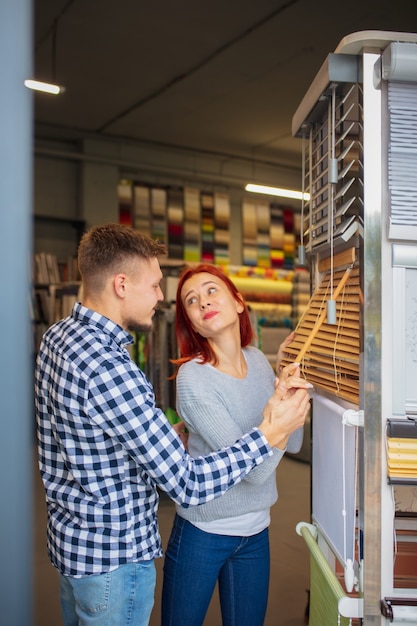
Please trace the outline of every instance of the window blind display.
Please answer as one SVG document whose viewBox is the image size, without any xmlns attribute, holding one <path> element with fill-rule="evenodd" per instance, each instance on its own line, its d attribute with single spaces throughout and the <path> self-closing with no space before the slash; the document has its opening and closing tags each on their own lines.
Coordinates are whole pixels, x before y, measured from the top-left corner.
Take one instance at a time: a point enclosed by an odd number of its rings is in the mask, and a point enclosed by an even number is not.
<svg viewBox="0 0 417 626">
<path fill-rule="evenodd" d="M 310 555 L 310 601 L 309 626 L 320 626 L 333 624 L 343 626 L 351 626 L 352 622 L 350 618 L 340 614 L 339 607 L 339 603 L 346 595 L 345 591 L 320 549 L 310 529 L 306 526 L 301 526 L 300 533 L 304 539 L 308 547 Z"/>
<path fill-rule="evenodd" d="M 214 262 L 218 265 L 224 265 L 230 262 L 229 256 L 230 240 L 230 207 L 229 198 L 227 194 L 214 193 Z"/>
<path fill-rule="evenodd" d="M 340 266 L 324 271 L 322 279 L 296 329 L 296 339 L 287 348 L 288 358 L 283 362 L 297 361 L 301 363 L 302 371 L 309 382 L 337 396 L 355 404 L 359 404 L 359 368 L 360 346 L 360 309 L 361 295 L 359 269 L 353 261 L 346 266 Z M 330 300 L 336 301 L 336 323 L 328 323 L 326 302 Z M 352 249 L 350 260 L 354 259 L 354 249 Z M 338 264 L 338 257 L 333 261 Z"/>
<path fill-rule="evenodd" d="M 200 218 L 200 193 L 198 189 L 192 188 L 184 188 L 184 260 L 190 262 L 198 262 L 200 258 L 201 239 Z"/>
<path fill-rule="evenodd" d="M 201 262 L 213 263 L 215 254 L 214 249 L 214 232 L 215 228 L 214 213 L 214 194 L 202 192 L 201 195 L 201 229 L 202 233 L 201 256 Z"/>
<path fill-rule="evenodd" d="M 119 212 L 120 222 L 134 227 L 167 245 L 169 258 L 192 262 L 206 262 L 224 266 L 229 264 L 232 232 L 230 199 L 228 193 L 212 192 L 189 187 L 155 186 L 124 179 L 118 184 Z M 251 201 L 244 199 L 242 206 L 242 245 L 241 249 L 243 266 L 292 270 L 296 267 L 296 244 L 299 240 L 301 224 L 293 209 L 276 204 L 263 201 Z"/>
<path fill-rule="evenodd" d="M 390 484 L 417 485 L 417 424 L 415 419 L 387 419 L 387 436 L 386 440 L 387 452 L 387 477 Z"/>
<path fill-rule="evenodd" d="M 244 265 L 276 268 L 277 269 L 293 269 L 295 265 L 295 258 L 296 240 L 299 236 L 293 210 L 278 205 L 274 203 L 245 201 L 242 206 L 242 229 L 243 233 L 242 254 Z"/>
</svg>

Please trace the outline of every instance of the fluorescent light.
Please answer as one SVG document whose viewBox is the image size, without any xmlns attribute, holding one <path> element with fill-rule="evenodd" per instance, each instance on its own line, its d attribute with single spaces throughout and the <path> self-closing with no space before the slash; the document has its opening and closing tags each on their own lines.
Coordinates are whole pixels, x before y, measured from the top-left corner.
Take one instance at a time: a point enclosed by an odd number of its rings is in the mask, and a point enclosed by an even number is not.
<svg viewBox="0 0 417 626">
<path fill-rule="evenodd" d="M 248 183 L 245 187 L 245 191 L 251 192 L 282 197 L 302 200 L 303 199 L 307 201 L 310 199 L 310 194 L 304 192 L 304 194 L 300 191 L 278 188 L 268 186 L 253 184 Z"/>
<path fill-rule="evenodd" d="M 42 82 L 28 79 L 24 81 L 25 86 L 30 89 L 47 93 L 57 95 L 61 93 L 65 90 L 64 87 L 55 84 Z"/>
</svg>

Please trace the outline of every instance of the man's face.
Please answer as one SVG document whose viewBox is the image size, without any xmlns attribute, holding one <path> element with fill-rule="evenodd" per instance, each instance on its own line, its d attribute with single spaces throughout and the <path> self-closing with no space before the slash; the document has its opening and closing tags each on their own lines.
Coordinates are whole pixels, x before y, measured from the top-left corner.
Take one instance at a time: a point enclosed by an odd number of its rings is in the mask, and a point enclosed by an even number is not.
<svg viewBox="0 0 417 626">
<path fill-rule="evenodd" d="M 160 282 L 163 277 L 157 257 L 147 260 L 137 260 L 132 264 L 132 268 L 127 275 L 126 287 L 128 289 L 123 314 L 123 327 L 131 331 L 146 331 L 150 329 L 155 311 L 159 302 L 163 300 L 163 294 L 160 287 Z"/>
</svg>

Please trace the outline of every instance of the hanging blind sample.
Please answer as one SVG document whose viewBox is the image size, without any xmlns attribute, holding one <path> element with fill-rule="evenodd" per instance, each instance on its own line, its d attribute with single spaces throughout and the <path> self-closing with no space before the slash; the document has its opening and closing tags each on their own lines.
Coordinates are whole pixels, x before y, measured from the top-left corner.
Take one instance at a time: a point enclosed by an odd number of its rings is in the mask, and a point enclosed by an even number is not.
<svg viewBox="0 0 417 626">
<path fill-rule="evenodd" d="M 361 219 L 363 211 L 363 157 L 362 90 L 358 84 L 343 84 L 337 89 L 334 117 L 334 129 L 332 123 L 332 116 L 330 110 L 325 112 L 321 121 L 311 125 L 309 141 L 303 152 L 304 165 L 304 189 L 310 193 L 310 199 L 307 204 L 302 226 L 303 230 L 303 240 L 308 243 L 309 250 L 330 243 L 333 225 L 333 236 L 342 235 L 354 220 Z M 331 146 L 334 133 L 334 159 L 337 163 L 337 178 L 333 194 L 330 174 L 332 158 Z M 333 212 L 329 207 L 334 203 Z"/>
<path fill-rule="evenodd" d="M 200 214 L 200 194 L 198 189 L 185 187 L 184 192 L 184 260 L 190 262 L 199 262 L 201 255 L 201 237 Z"/>
<path fill-rule="evenodd" d="M 118 193 L 119 215 L 119 224 L 132 225 L 132 206 L 133 202 L 132 185 L 132 181 L 121 180 L 118 185 L 117 191 Z"/>
<path fill-rule="evenodd" d="M 184 218 L 183 195 L 183 190 L 180 188 L 169 188 L 167 192 L 167 219 L 168 241 L 168 254 L 171 259 L 183 259 L 184 235 Z"/>
<path fill-rule="evenodd" d="M 150 198 L 150 189 L 146 186 L 138 185 L 134 185 L 133 190 L 133 210 L 132 221 L 135 228 L 141 231 L 141 233 L 150 236 L 151 232 Z"/>
<path fill-rule="evenodd" d="M 228 194 L 215 193 L 214 198 L 214 263 L 221 265 L 225 265 L 229 263 L 230 233 L 230 203 Z"/>
<path fill-rule="evenodd" d="M 165 244 L 168 238 L 167 231 L 167 191 L 162 188 L 153 188 L 151 190 L 151 234 L 152 238 L 157 239 Z"/>
<path fill-rule="evenodd" d="M 290 270 L 294 268 L 295 248 L 296 239 L 294 210 L 275 204 L 262 201 L 255 202 L 244 200 L 242 206 L 242 256 L 244 265 Z"/>
<path fill-rule="evenodd" d="M 270 208 L 268 203 L 263 203 L 259 202 L 256 207 L 257 219 L 257 264 L 261 267 L 270 267 L 270 226 L 271 228 L 270 219 Z"/>
<path fill-rule="evenodd" d="M 271 205 L 270 228 L 270 245 L 271 267 L 274 268 L 284 268 L 284 231 L 283 210 L 281 206 L 273 203 Z"/>
<path fill-rule="evenodd" d="M 355 249 L 352 248 L 333 257 L 333 272 L 331 272 L 331 259 L 325 259 L 319 263 L 319 271 L 323 273 L 323 277 L 297 327 L 295 340 L 286 348 L 287 355 L 283 360 L 282 365 L 300 361 L 303 375 L 312 384 L 354 404 L 359 405 L 359 368 L 360 346 L 360 311 L 361 293 L 359 268 L 355 261 Z M 327 324 L 327 301 L 332 299 L 336 301 L 336 324 Z"/>
<path fill-rule="evenodd" d="M 317 392 L 312 394 L 312 439 L 314 443 L 312 450 L 312 519 L 339 562 L 345 567 L 348 559 L 355 561 L 356 494 L 357 472 L 357 430 L 344 424 L 344 414 L 347 409 L 352 409 L 353 405 L 341 400 L 335 401 Z"/>
<path fill-rule="evenodd" d="M 390 210 L 390 237 L 404 239 L 417 239 L 417 85 L 412 83 L 399 83 L 389 81 L 388 86 L 389 126 L 388 179 L 391 205 Z"/>
<path fill-rule="evenodd" d="M 392 387 L 393 401 L 392 408 L 393 416 L 417 415 L 417 389 L 416 384 L 417 374 L 417 247 L 414 243 L 409 245 L 395 244 L 392 247 L 392 261 L 393 265 L 392 274 L 393 295 L 392 312 L 394 321 L 392 337 Z"/>
<path fill-rule="evenodd" d="M 387 419 L 387 437 L 386 441 L 387 453 L 387 464 L 388 482 L 391 484 L 417 484 L 417 423 L 415 419 Z"/>
<path fill-rule="evenodd" d="M 345 591 L 325 558 L 312 534 L 307 526 L 301 526 L 300 533 L 304 539 L 308 547 L 310 554 L 310 589 L 309 626 L 316 626 L 333 625 L 348 626 L 352 623 L 350 619 L 342 616 L 339 612 L 339 603 L 346 595 Z"/>
<path fill-rule="evenodd" d="M 243 247 L 242 251 L 243 255 L 243 265 L 257 266 L 257 259 L 257 214 L 256 203 L 244 200 L 242 208 L 242 221 L 243 243 Z"/>
<path fill-rule="evenodd" d="M 214 234 L 215 230 L 214 209 L 214 197 L 213 193 L 205 192 L 201 192 L 200 198 L 201 210 L 201 225 L 202 233 L 201 256 L 202 263 L 214 263 L 215 253 L 215 249 Z"/>
</svg>

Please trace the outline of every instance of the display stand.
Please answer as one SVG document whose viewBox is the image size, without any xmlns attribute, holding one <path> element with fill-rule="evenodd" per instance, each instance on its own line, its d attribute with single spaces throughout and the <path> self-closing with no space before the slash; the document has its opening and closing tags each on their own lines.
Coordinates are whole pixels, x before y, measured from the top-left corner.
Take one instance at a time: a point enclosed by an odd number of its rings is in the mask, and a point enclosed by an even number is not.
<svg viewBox="0 0 417 626">
<path fill-rule="evenodd" d="M 301 321 L 298 344 L 290 345 L 291 358 L 301 358 L 304 373 L 316 385 L 313 401 L 312 516 L 313 533 L 304 536 L 312 556 L 310 626 L 330 626 L 347 618 L 349 624 L 417 623 L 417 522 L 414 502 L 404 507 L 405 498 L 398 498 L 398 489 L 417 486 L 413 437 L 417 414 L 416 378 L 417 226 L 417 34 L 368 31 L 346 36 L 334 52 L 328 56 L 293 117 L 293 135 L 304 138 L 303 163 L 303 190 L 311 194 L 304 211 L 303 240 L 312 278 L 312 306 L 309 322 Z M 353 248 L 358 284 L 344 300 L 342 281 L 349 285 L 348 273 L 338 273 L 338 256 Z M 329 612 L 320 612 L 322 587 L 329 587 Z M 352 338 L 350 349 L 344 349 L 341 335 Z M 356 311 L 349 322 L 343 318 L 350 307 Z M 328 285 L 325 295 L 319 291 L 325 277 Z M 343 402 L 353 403 L 347 413 Z M 398 460 L 399 443 L 403 453 Z M 335 576 L 342 587 L 333 584 Z M 356 390 L 348 396 L 346 389 Z"/>
</svg>

